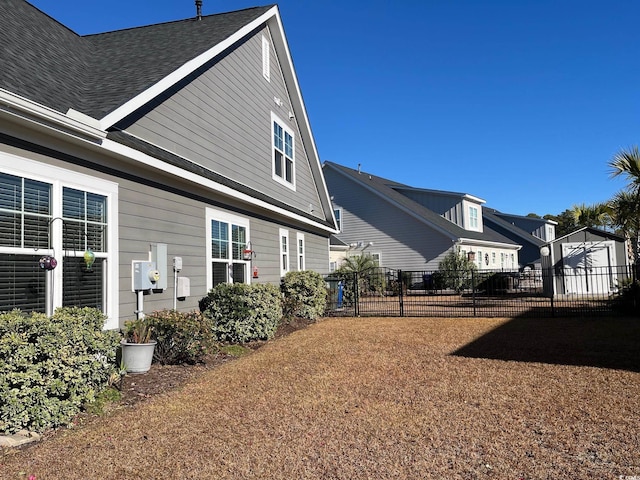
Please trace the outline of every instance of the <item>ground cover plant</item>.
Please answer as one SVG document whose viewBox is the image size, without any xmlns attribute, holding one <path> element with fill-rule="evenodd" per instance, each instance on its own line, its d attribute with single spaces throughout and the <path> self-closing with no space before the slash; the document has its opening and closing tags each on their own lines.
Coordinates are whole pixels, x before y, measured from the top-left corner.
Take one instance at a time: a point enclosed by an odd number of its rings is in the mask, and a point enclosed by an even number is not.
<svg viewBox="0 0 640 480">
<path fill-rule="evenodd" d="M 16 450 L 0 458 L 0 477 L 12 479 L 35 475 L 37 479 L 131 478 L 290 479 L 388 479 L 461 479 L 484 478 L 501 479 L 612 478 L 640 475 L 640 422 L 636 407 L 640 392 L 640 328 L 636 319 L 556 319 L 542 324 L 547 335 L 532 322 L 517 319 L 441 318 L 332 318 L 264 344 L 254 352 L 194 376 L 183 387 L 116 411 L 82 428 L 66 430 L 25 449 Z M 591 335 L 580 334 L 586 326 Z"/>
</svg>

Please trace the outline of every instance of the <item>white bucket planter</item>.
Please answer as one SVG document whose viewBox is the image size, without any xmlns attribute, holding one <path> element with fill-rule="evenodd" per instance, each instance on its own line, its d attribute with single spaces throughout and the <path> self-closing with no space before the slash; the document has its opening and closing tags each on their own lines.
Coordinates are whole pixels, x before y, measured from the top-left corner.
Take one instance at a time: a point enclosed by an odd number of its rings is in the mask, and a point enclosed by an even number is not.
<svg viewBox="0 0 640 480">
<path fill-rule="evenodd" d="M 157 341 L 155 341 L 148 343 L 131 343 L 121 340 L 122 356 L 122 361 L 126 369 L 127 373 L 144 373 L 149 370 L 153 359 L 153 355 Z"/>
</svg>

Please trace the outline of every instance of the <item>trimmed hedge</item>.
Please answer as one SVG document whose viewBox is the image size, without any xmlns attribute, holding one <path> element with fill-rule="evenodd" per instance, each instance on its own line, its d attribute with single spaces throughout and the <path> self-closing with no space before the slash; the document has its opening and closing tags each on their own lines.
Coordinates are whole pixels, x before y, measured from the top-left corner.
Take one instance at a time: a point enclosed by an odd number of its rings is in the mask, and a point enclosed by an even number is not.
<svg viewBox="0 0 640 480">
<path fill-rule="evenodd" d="M 116 372 L 116 352 L 121 336 L 117 331 L 103 331 L 105 316 L 98 310 L 91 308 L 65 307 L 57 310 L 51 318 L 39 313 L 25 314 L 17 310 L 0 314 L 0 400 L 0 432 L 12 433 L 22 429 L 40 431 L 69 423 L 85 404 L 94 401 L 97 392 L 106 387 L 112 375 Z"/>
<path fill-rule="evenodd" d="M 284 296 L 284 313 L 286 317 L 299 317 L 314 320 L 323 315 L 326 305 L 327 290 L 326 283 L 323 278 L 319 273 L 312 271 L 292 271 L 286 273 L 282 282 L 281 288 Z"/>
<path fill-rule="evenodd" d="M 146 315 L 144 319 L 154 331 L 154 337 L 157 342 L 154 352 L 154 361 L 164 365 L 186 364 L 200 363 L 213 347 L 214 341 L 209 322 L 200 313 L 195 311 L 185 313 L 166 309 Z"/>
<path fill-rule="evenodd" d="M 199 303 L 202 313 L 211 323 L 211 330 L 216 339 L 223 342 L 236 343 L 244 343 L 256 340 L 266 340 L 272 338 L 282 318 L 282 302 L 280 289 L 276 286 L 271 284 L 254 284 L 250 285 L 239 283 L 233 284 L 220 284 L 213 288 Z"/>
</svg>

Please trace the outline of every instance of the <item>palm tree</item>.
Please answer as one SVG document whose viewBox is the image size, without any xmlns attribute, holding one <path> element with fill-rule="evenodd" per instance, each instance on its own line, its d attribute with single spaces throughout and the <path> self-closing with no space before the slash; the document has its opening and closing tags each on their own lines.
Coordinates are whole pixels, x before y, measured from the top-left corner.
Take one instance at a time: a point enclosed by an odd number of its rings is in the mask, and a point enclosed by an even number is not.
<svg viewBox="0 0 640 480">
<path fill-rule="evenodd" d="M 342 273 L 355 273 L 359 274 L 368 273 L 378 266 L 374 258 L 368 254 L 362 254 L 360 255 L 353 255 L 345 258 L 338 270 Z"/>
<path fill-rule="evenodd" d="M 618 193 L 611 202 L 614 224 L 619 227 L 626 238 L 630 240 L 633 259 L 636 263 L 638 259 L 640 235 L 640 150 L 636 145 L 629 149 L 618 152 L 608 164 L 611 169 L 610 175 L 613 177 L 623 176 L 627 181 L 627 185 L 626 189 Z"/>
<path fill-rule="evenodd" d="M 618 152 L 608 164 L 611 169 L 610 173 L 611 177 L 624 176 L 628 182 L 627 187 L 632 193 L 637 194 L 640 192 L 640 149 L 636 146 L 634 146 L 629 149 Z"/>
<path fill-rule="evenodd" d="M 621 235 L 630 240 L 631 253 L 630 256 L 633 261 L 638 259 L 640 236 L 640 194 L 629 191 L 619 191 L 611 201 L 612 214 L 612 223 L 618 228 Z"/>
<path fill-rule="evenodd" d="M 572 215 L 576 226 L 583 227 L 605 227 L 611 224 L 612 212 L 610 206 L 604 203 L 599 203 L 591 205 L 582 204 L 574 205 L 571 210 Z"/>
</svg>

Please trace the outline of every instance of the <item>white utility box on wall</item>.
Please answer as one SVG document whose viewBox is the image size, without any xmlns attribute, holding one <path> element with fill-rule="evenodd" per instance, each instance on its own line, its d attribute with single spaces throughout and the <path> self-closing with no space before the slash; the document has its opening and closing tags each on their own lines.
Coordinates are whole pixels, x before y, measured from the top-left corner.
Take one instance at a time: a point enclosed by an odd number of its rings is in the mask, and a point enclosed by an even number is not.
<svg viewBox="0 0 640 480">
<path fill-rule="evenodd" d="M 177 281 L 176 298 L 184 298 L 190 296 L 190 279 L 187 277 L 178 277 Z"/>
</svg>

